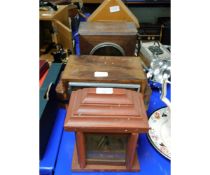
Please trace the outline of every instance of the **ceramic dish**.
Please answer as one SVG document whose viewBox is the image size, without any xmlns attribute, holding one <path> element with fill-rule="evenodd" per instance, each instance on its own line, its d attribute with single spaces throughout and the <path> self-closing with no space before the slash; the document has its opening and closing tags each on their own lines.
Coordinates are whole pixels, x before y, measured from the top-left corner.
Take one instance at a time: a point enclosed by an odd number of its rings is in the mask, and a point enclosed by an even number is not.
<svg viewBox="0 0 210 175">
<path fill-rule="evenodd" d="M 159 152 L 164 156 L 170 160 L 171 159 L 170 144 L 170 140 L 171 136 L 170 131 L 170 113 L 168 107 L 164 107 L 155 111 L 150 117 L 149 120 L 149 127 L 151 128 L 148 133 L 148 137 L 151 143 L 155 148 L 158 152 Z"/>
</svg>

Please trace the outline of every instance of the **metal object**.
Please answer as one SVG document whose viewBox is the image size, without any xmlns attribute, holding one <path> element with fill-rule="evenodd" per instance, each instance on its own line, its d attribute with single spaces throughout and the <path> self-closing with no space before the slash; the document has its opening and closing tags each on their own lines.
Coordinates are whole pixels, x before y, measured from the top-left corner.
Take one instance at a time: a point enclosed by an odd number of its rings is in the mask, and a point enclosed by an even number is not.
<svg viewBox="0 0 210 175">
<path fill-rule="evenodd" d="M 42 0 L 40 1 L 40 5 L 38 6 L 43 7 L 50 7 L 55 11 L 59 10 L 58 9 L 57 5 L 55 3 Z"/>
<path fill-rule="evenodd" d="M 161 97 L 160 97 L 163 102 L 168 106 L 169 110 L 170 112 L 171 110 L 171 104 L 169 100 L 169 99 L 166 98 L 167 90 L 167 80 L 164 80 L 162 86 L 162 88 Z"/>
<path fill-rule="evenodd" d="M 148 49 L 154 54 L 159 55 L 163 54 L 163 52 L 160 48 L 160 46 L 149 46 Z"/>
<path fill-rule="evenodd" d="M 69 82 L 69 89 L 71 89 L 71 87 L 96 87 L 111 88 L 120 88 L 133 89 L 137 89 L 137 92 L 140 92 L 140 85 L 138 84 L 127 84 L 111 83 L 103 83 L 87 82 Z"/>
<path fill-rule="evenodd" d="M 167 83 L 170 83 L 171 73 L 170 69 L 171 69 L 170 61 L 164 60 L 153 60 L 153 62 L 151 64 L 151 68 L 149 70 L 148 74 L 147 74 L 151 81 L 155 82 L 156 83 L 161 84 L 162 87 L 161 92 L 161 97 L 160 97 L 163 102 L 169 107 L 169 111 L 171 109 L 170 106 L 170 101 L 166 98 L 167 90 Z"/>
<path fill-rule="evenodd" d="M 141 47 L 140 51 L 143 56 L 144 56 L 145 60 L 145 62 L 149 65 L 147 66 L 151 65 L 154 60 L 165 60 L 170 61 L 170 53 L 168 49 L 164 47 L 161 43 L 157 41 L 152 41 L 154 42 L 143 42 L 141 43 Z"/>
<path fill-rule="evenodd" d="M 103 52 L 103 55 L 106 55 L 107 54 L 110 55 L 109 53 L 104 53 L 105 52 L 108 51 L 108 52 L 111 52 L 111 49 L 105 50 L 105 47 L 107 49 L 107 48 L 112 48 L 113 51 L 113 55 L 111 54 L 112 56 L 125 56 L 125 52 L 124 49 L 119 45 L 111 42 L 104 42 L 97 45 L 91 51 L 90 53 L 90 55 L 97 55 L 97 52 L 99 52 L 99 55 L 100 55 L 100 52 Z M 103 51 L 102 49 L 104 49 L 104 52 Z M 118 53 L 116 53 L 116 50 Z M 113 49 L 114 49 L 114 50 Z M 100 51 L 99 50 L 100 50 Z M 115 51 L 114 50 L 115 50 Z M 115 53 L 114 53 L 115 52 Z"/>
<path fill-rule="evenodd" d="M 153 60 L 151 63 L 151 65 L 149 71 L 147 75 L 150 80 L 154 82 L 158 82 L 162 84 L 164 80 L 166 80 L 170 81 L 171 75 L 170 71 L 171 67 L 171 63 L 170 60 L 166 60 L 156 59 L 158 60 Z"/>
<path fill-rule="evenodd" d="M 150 50 L 152 57 L 151 56 L 150 68 L 146 69 L 148 70 L 147 76 L 155 85 L 152 86 L 158 86 L 161 90 L 161 94 L 160 98 L 167 106 L 167 107 L 160 109 L 159 109 L 153 113 L 150 117 L 149 121 L 149 125 L 151 129 L 149 130 L 148 137 L 153 146 L 164 156 L 169 159 L 170 159 L 171 156 L 170 147 L 171 140 L 170 142 L 171 136 L 171 104 L 168 98 L 166 97 L 167 93 L 167 83 L 170 83 L 171 75 L 171 66 L 170 55 L 169 53 L 169 57 L 161 57 L 162 53 L 159 46 L 150 46 L 146 49 Z"/>
<path fill-rule="evenodd" d="M 53 82 L 51 82 L 48 87 L 45 95 L 45 99 L 48 100 L 49 100 L 50 96 L 49 95 L 51 88 L 53 84 Z"/>
</svg>

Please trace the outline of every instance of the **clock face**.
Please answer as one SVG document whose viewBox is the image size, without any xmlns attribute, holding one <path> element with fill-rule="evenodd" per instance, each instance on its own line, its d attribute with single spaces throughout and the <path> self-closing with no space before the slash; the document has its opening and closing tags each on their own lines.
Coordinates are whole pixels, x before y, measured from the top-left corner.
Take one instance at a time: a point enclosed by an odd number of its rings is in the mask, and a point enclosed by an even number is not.
<svg viewBox="0 0 210 175">
<path fill-rule="evenodd" d="M 122 47 L 114 43 L 108 42 L 103 42 L 105 43 L 101 43 L 97 45 L 92 49 L 90 53 L 91 55 L 112 56 L 124 56 L 125 54 L 125 53 Z"/>
<path fill-rule="evenodd" d="M 120 163 L 124 164 L 126 160 L 126 151 L 128 139 L 128 134 L 94 134 L 90 133 L 92 134 L 85 134 L 86 148 L 86 155 L 87 161 L 88 163 L 95 162 L 106 162 L 111 163 L 109 162 L 116 163 Z"/>
</svg>

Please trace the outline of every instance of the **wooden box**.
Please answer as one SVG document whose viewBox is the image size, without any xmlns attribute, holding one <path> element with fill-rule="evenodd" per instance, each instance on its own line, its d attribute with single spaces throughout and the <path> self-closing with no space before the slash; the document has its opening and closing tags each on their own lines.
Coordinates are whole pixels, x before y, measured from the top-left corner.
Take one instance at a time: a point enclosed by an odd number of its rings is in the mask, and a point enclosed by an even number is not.
<svg viewBox="0 0 210 175">
<path fill-rule="evenodd" d="M 65 68 L 61 76 L 61 78 L 56 90 L 59 97 L 64 100 L 68 100 L 70 94 L 68 93 L 69 87 L 69 83 L 73 82 L 90 83 L 100 83 L 121 84 L 126 85 L 131 84 L 140 86 L 140 92 L 142 93 L 146 107 L 148 104 L 150 95 L 147 94 L 148 90 L 149 86 L 148 86 L 146 74 L 145 74 L 141 65 L 140 57 L 130 57 L 122 56 L 124 57 L 110 56 L 99 56 L 87 55 L 79 56 L 73 55 L 69 57 L 69 58 Z M 106 76 L 97 76 L 96 73 L 103 73 L 108 75 Z M 123 88 L 123 86 L 120 87 Z M 99 86 L 94 86 L 97 87 Z M 115 86 L 110 86 L 113 87 Z"/>
<path fill-rule="evenodd" d="M 61 44 L 65 50 L 70 49 L 74 54 L 74 51 L 72 39 L 72 30 L 71 32 L 68 16 L 68 6 L 66 5 L 58 5 L 58 10 L 56 11 L 51 10 L 45 11 L 40 10 L 39 12 L 40 28 L 40 51 L 41 53 L 45 52 L 46 48 L 46 47 L 52 43 Z"/>
<path fill-rule="evenodd" d="M 140 167 L 137 156 L 136 149 L 138 137 L 139 133 L 145 133 L 149 131 L 148 121 L 145 108 L 144 106 L 142 94 L 130 90 L 110 88 L 87 88 L 79 90 L 73 92 L 70 100 L 65 121 L 64 127 L 66 131 L 72 131 L 76 132 L 76 144 L 73 157 L 72 166 L 72 171 L 139 171 Z"/>
<path fill-rule="evenodd" d="M 98 55 L 119 56 L 134 56 L 135 48 L 137 39 L 136 34 L 137 36 L 137 30 L 135 24 L 132 22 L 81 22 L 79 28 L 80 47 L 80 51 L 81 55 Z"/>
</svg>

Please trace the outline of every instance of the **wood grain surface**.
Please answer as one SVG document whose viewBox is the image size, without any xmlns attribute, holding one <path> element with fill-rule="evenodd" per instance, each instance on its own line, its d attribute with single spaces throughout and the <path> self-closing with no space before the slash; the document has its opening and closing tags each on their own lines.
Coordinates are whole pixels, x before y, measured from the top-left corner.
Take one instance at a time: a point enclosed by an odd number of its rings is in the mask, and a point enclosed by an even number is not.
<svg viewBox="0 0 210 175">
<path fill-rule="evenodd" d="M 64 24 L 67 27 L 69 27 L 68 12 L 68 6 L 66 5 L 61 5 L 57 6 L 58 8 L 58 10 L 56 11 L 39 11 L 39 20 L 46 21 L 50 21 L 57 20 Z"/>
<path fill-rule="evenodd" d="M 68 108 L 64 126 L 65 130 L 68 131 L 96 132 L 117 133 L 144 133 L 148 132 L 149 127 L 148 125 L 148 121 L 142 95 L 134 91 L 123 89 L 114 89 L 113 94 L 96 94 L 96 88 L 86 88 L 79 90 L 75 91 L 72 93 Z M 117 103 L 113 103 L 111 97 L 108 102 L 106 97 L 115 96 L 116 99 L 122 96 L 122 94 L 115 94 L 119 91 L 123 91 L 123 97 L 123 98 L 131 100 L 122 100 L 122 102 L 126 102 L 123 105 L 119 99 Z M 91 99 L 101 98 L 102 101 L 100 103 L 95 103 L 96 100 L 90 100 L 87 104 L 87 98 L 93 93 L 89 93 L 94 90 L 95 92 Z M 106 100 L 103 101 L 104 96 Z"/>
<path fill-rule="evenodd" d="M 76 142 L 77 150 L 79 150 L 77 153 L 79 161 L 80 167 L 83 168 L 86 166 L 86 151 L 85 144 L 84 133 L 80 132 L 77 132 L 76 135 Z"/>
<path fill-rule="evenodd" d="M 111 22 L 81 22 L 80 25 L 78 33 L 81 35 L 135 35 L 137 34 L 137 30 L 134 23 L 132 22 L 120 21 L 122 22 L 113 22 L 109 21 Z"/>
<path fill-rule="evenodd" d="M 104 0 L 98 8 L 89 16 L 88 20 L 89 22 L 100 21 L 125 21 L 134 22 L 137 28 L 141 27 L 140 26 L 138 20 L 135 16 L 121 0 Z M 115 10 L 115 11 L 110 10 L 110 8 L 115 7 L 118 6 L 119 10 Z"/>
<path fill-rule="evenodd" d="M 67 28 L 64 24 L 57 20 L 54 20 L 55 30 L 56 28 L 57 34 L 56 32 L 57 40 L 58 44 L 61 44 L 62 45 L 64 49 L 71 49 L 72 53 L 74 53 L 73 45 L 72 40 L 72 31 L 68 26 Z"/>
<path fill-rule="evenodd" d="M 141 91 L 144 91 L 145 84 L 147 83 L 147 79 L 142 67 L 140 61 L 138 57 L 131 57 L 97 56 L 93 56 L 87 55 L 79 56 L 73 55 L 69 57 L 68 62 L 64 71 L 61 78 L 63 82 L 94 82 L 127 83 L 141 84 Z M 94 77 L 94 72 L 98 72 L 96 71 L 103 72 L 108 72 L 108 77 Z"/>
<path fill-rule="evenodd" d="M 92 49 L 97 45 L 106 42 L 113 43 L 119 45 L 124 50 L 125 54 L 125 56 L 134 56 L 135 52 L 136 40 L 136 35 L 114 35 L 116 36 L 108 35 L 87 35 L 80 35 L 80 51 L 81 55 L 88 55 L 90 54 Z"/>
<path fill-rule="evenodd" d="M 97 45 L 105 42 L 109 42 L 114 43 L 118 45 L 123 48 L 124 51 L 126 56 L 134 56 L 135 49 L 137 40 L 137 30 L 133 22 L 127 22 L 123 21 L 125 22 L 81 22 L 80 24 L 79 31 L 80 45 L 80 49 L 81 55 L 89 55 L 92 49 Z"/>
<path fill-rule="evenodd" d="M 84 55 L 80 56 L 72 55 L 68 59 L 67 64 L 62 74 L 59 84 L 56 85 L 60 87 L 55 89 L 59 97 L 64 97 L 60 100 L 69 100 L 68 87 L 68 82 L 88 82 L 107 83 L 111 83 L 134 84 L 140 84 L 140 91 L 143 96 L 146 107 L 147 106 L 150 96 L 147 91 L 149 86 L 148 86 L 146 74 L 145 74 L 141 65 L 140 57 L 131 57 L 123 56 L 125 57 L 111 56 L 98 56 Z M 108 77 L 95 77 L 93 73 L 97 71 L 100 72 L 108 72 Z"/>
<path fill-rule="evenodd" d="M 76 145 L 75 149 L 77 150 L 74 154 L 72 167 L 73 171 L 138 171 L 139 169 L 138 162 L 136 156 L 136 147 L 139 133 L 147 133 L 149 129 L 148 120 L 142 94 L 131 90 L 114 88 L 112 92 L 108 94 L 104 93 L 98 93 L 96 88 L 86 88 L 74 91 L 73 92 L 69 104 L 65 121 L 64 126 L 65 131 L 72 131 L 76 132 Z M 127 136 L 128 140 L 126 140 L 126 146 L 123 148 L 125 152 L 124 155 L 124 161 L 115 161 L 111 165 L 110 161 L 101 160 L 101 158 L 96 158 L 92 160 L 94 161 L 88 160 L 87 162 L 87 145 L 89 145 L 86 139 L 85 134 L 100 135 L 115 135 Z M 102 154 L 103 150 L 98 149 L 98 153 Z M 93 150 L 97 150 L 97 144 Z M 122 148 L 117 147 L 117 151 Z M 117 140 L 116 136 L 114 139 Z M 92 140 L 91 143 L 95 141 Z"/>
</svg>

